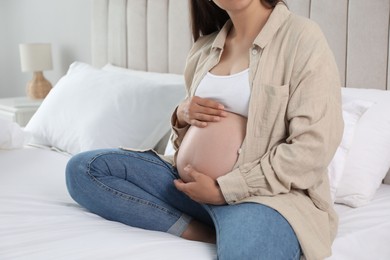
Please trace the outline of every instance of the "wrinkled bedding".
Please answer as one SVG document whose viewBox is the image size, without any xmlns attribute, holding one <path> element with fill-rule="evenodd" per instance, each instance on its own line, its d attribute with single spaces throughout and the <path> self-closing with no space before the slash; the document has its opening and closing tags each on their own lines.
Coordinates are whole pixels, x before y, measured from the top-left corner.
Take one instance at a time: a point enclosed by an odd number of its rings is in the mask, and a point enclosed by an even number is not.
<svg viewBox="0 0 390 260">
<path fill-rule="evenodd" d="M 106 220 L 83 209 L 72 200 L 66 190 L 64 173 L 66 164 L 71 156 L 51 150 L 27 146 L 22 149 L 6 150 L 0 150 L 0 259 L 170 259 L 216 259 L 216 249 L 214 245 L 204 243 L 189 241 L 168 234 L 134 228 L 118 223 Z M 390 248 L 387 243 L 390 239 L 390 185 L 382 184 L 371 204 L 355 209 L 340 205 L 335 205 L 340 217 L 339 233 L 333 245 L 333 255 L 329 259 L 336 260 L 355 259 L 390 259 Z"/>
</svg>

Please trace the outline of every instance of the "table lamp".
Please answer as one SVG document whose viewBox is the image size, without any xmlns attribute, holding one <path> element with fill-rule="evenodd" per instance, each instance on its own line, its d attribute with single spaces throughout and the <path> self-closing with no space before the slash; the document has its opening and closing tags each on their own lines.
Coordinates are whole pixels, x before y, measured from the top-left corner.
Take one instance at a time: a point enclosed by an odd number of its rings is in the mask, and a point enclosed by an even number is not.
<svg viewBox="0 0 390 260">
<path fill-rule="evenodd" d="M 29 44 L 20 44 L 19 47 L 21 63 L 21 70 L 24 72 L 33 72 L 33 79 L 27 83 L 26 91 L 28 96 L 33 99 L 42 99 L 46 97 L 46 96 L 52 88 L 51 84 L 43 75 L 43 70 L 51 70 L 52 66 L 51 45 L 47 43 L 31 43 Z"/>
</svg>

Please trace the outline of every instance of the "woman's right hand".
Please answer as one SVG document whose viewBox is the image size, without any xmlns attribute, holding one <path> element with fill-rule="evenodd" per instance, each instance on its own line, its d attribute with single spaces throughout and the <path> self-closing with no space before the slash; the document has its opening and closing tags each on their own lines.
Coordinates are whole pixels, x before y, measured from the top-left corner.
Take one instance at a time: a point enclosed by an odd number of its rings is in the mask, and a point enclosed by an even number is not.
<svg viewBox="0 0 390 260">
<path fill-rule="evenodd" d="M 225 117 L 226 113 L 223 105 L 213 100 L 196 96 L 185 99 L 178 107 L 177 112 L 177 117 L 179 126 L 184 126 L 190 124 L 199 127 L 206 127 L 209 122 L 217 122 L 221 120 L 221 117 Z"/>
</svg>

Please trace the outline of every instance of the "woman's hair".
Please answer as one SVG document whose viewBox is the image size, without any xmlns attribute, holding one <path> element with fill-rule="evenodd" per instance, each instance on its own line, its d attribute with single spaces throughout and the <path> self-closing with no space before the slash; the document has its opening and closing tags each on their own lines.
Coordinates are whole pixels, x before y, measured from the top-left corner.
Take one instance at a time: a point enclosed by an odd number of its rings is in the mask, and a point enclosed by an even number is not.
<svg viewBox="0 0 390 260">
<path fill-rule="evenodd" d="M 191 25 L 192 29 L 192 34 L 195 42 L 200 36 L 210 34 L 221 29 L 229 17 L 226 11 L 218 7 L 213 1 L 203 0 L 190 0 Z M 268 8 L 274 8 L 277 3 L 281 2 L 286 3 L 282 0 L 259 0 L 262 4 Z"/>
</svg>

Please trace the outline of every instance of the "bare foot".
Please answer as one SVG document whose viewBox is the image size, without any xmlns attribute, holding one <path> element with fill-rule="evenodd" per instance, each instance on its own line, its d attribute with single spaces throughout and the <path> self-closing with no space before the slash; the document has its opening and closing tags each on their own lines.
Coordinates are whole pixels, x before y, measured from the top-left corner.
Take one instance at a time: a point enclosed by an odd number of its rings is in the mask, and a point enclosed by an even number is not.
<svg viewBox="0 0 390 260">
<path fill-rule="evenodd" d="M 208 226 L 196 220 L 191 220 L 186 230 L 182 233 L 181 237 L 186 239 L 191 240 L 199 241 L 209 243 L 216 243 L 216 237 L 215 230 L 211 227 Z"/>
</svg>

